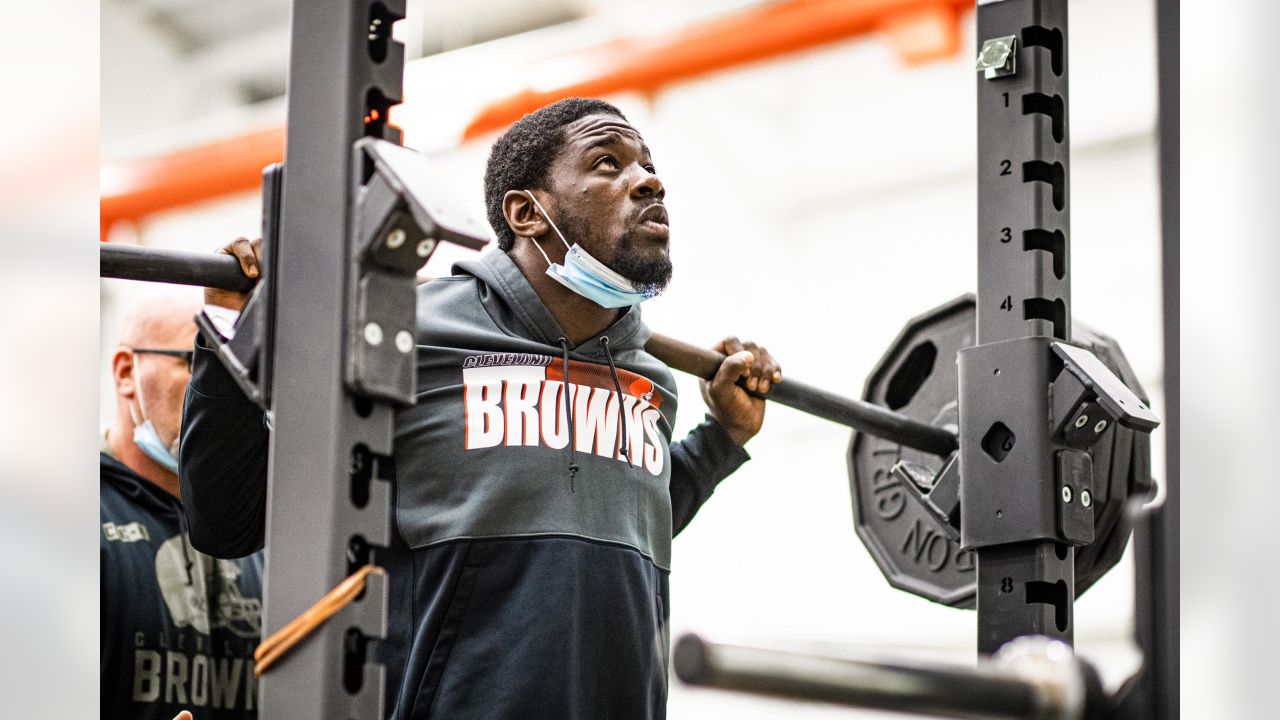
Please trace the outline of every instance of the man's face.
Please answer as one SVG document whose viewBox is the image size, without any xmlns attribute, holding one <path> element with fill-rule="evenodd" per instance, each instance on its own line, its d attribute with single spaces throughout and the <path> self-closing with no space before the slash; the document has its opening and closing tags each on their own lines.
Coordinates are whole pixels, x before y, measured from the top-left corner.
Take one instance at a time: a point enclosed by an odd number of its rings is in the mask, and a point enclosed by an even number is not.
<svg viewBox="0 0 1280 720">
<path fill-rule="evenodd" d="M 186 387 L 190 379 L 190 372 L 185 360 L 172 356 L 141 352 L 133 352 L 133 376 L 135 384 L 135 396 L 132 400 L 140 422 L 145 411 L 145 418 L 151 420 L 162 442 L 171 447 L 177 439 L 180 431 L 182 411 Z M 146 338 L 134 347 L 144 349 L 191 350 L 196 330 L 194 323 L 188 321 L 156 324 Z"/>
<path fill-rule="evenodd" d="M 552 201 L 551 218 L 563 232 L 570 244 L 577 243 L 606 265 L 643 288 L 663 289 L 671 277 L 668 218 L 663 201 L 665 191 L 657 176 L 649 151 L 638 132 L 618 116 L 594 113 L 565 126 L 565 141 L 548 172 L 547 185 Z"/>
</svg>

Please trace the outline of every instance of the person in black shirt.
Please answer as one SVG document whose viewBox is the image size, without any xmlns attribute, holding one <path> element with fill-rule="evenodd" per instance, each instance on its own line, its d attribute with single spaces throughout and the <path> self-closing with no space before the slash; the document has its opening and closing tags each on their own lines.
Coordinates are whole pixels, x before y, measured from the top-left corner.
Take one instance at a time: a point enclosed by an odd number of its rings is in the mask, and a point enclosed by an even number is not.
<svg viewBox="0 0 1280 720">
<path fill-rule="evenodd" d="M 191 548 L 179 496 L 176 451 L 184 393 L 187 385 L 198 301 L 172 298 L 142 304 L 130 317 L 110 361 L 116 396 L 115 420 L 104 434 L 100 457 L 100 654 L 101 718 L 170 719 L 186 708 L 198 720 L 240 720 L 257 717 L 252 655 L 260 636 L 262 565 L 261 553 L 237 560 L 215 559 Z"/>
</svg>

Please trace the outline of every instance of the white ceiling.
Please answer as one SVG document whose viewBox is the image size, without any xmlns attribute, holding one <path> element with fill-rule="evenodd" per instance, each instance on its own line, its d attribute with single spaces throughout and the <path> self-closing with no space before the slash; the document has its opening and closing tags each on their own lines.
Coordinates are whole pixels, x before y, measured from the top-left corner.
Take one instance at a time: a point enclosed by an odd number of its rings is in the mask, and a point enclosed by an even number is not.
<svg viewBox="0 0 1280 720">
<path fill-rule="evenodd" d="M 204 83 L 230 86 L 247 102 L 260 101 L 284 93 L 288 49 L 290 4 L 287 0 L 105 0 L 102 14 L 130 13 L 151 40 L 167 47 L 187 66 L 184 71 Z M 586 0 L 525 0 L 514 13 L 510 0 L 471 0 L 465 3 L 419 0 L 409 0 L 407 20 L 397 27 L 397 34 L 407 46 L 407 60 L 585 17 L 592 9 Z"/>
<path fill-rule="evenodd" d="M 245 126 L 247 116 L 279 115 L 279 98 L 285 92 L 289 39 L 289 1 L 283 0 L 102 0 L 102 138 L 105 156 L 119 157 L 137 154 L 132 148 L 152 149 L 196 142 L 211 134 L 220 134 L 210 127 Z M 469 0 L 463 3 L 440 0 L 407 0 L 407 18 L 394 27 L 395 37 L 405 44 L 407 61 L 552 27 L 566 27 L 587 22 L 600 37 L 642 33 L 683 25 L 697 18 L 763 2 L 759 0 L 706 0 L 697 4 L 672 0 L 651 0 L 643 4 L 614 0 Z M 568 49 L 555 46 L 557 34 L 548 35 L 547 55 Z"/>
</svg>

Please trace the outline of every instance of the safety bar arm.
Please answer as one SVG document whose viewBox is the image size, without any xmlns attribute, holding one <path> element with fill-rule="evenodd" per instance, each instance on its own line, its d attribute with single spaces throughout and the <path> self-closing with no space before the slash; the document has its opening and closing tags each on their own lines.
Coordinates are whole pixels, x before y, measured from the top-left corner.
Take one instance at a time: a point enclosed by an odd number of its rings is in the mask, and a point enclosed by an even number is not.
<svg viewBox="0 0 1280 720">
<path fill-rule="evenodd" d="M 817 656 L 709 642 L 691 633 L 678 639 L 673 655 L 674 672 L 683 682 L 693 685 L 791 699 L 936 717 L 969 718 L 988 720 L 1099 720 L 1108 716 L 1110 703 L 1094 668 L 1075 657 L 1066 643 L 1039 636 L 1028 636 L 1011 642 L 994 658 L 975 668 L 900 662 L 890 663 Z"/>
</svg>

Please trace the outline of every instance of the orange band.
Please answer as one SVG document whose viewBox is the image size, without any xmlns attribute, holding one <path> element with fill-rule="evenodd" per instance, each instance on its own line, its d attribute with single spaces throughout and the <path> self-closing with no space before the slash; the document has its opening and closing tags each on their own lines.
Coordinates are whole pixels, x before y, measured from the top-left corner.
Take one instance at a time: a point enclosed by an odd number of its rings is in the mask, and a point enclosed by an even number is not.
<svg viewBox="0 0 1280 720">
<path fill-rule="evenodd" d="M 372 572 L 385 573 L 382 568 L 370 564 L 364 566 L 333 589 L 310 608 L 259 644 L 254 654 L 255 664 L 255 676 L 260 676 L 276 661 L 300 641 L 349 603 L 364 590 L 367 576 Z"/>
</svg>

